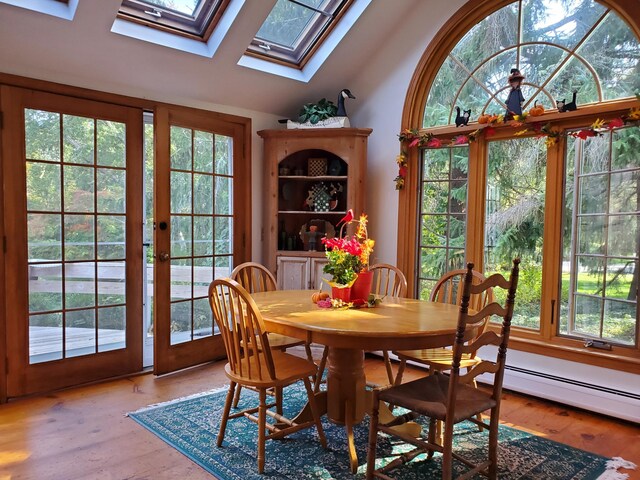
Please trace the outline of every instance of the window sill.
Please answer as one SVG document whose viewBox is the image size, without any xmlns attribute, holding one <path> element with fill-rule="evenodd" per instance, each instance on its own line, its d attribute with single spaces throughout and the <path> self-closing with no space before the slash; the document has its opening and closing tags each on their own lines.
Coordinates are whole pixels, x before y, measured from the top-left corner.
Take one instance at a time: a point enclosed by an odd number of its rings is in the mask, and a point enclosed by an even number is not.
<svg viewBox="0 0 640 480">
<path fill-rule="evenodd" d="M 640 374 L 640 356 L 637 351 L 630 350 L 630 355 L 621 355 L 613 351 L 602 351 L 590 349 L 583 346 L 576 341 L 565 339 L 558 339 L 546 340 L 517 337 L 512 335 L 508 347 L 512 349 L 585 364 L 631 373 Z"/>
</svg>

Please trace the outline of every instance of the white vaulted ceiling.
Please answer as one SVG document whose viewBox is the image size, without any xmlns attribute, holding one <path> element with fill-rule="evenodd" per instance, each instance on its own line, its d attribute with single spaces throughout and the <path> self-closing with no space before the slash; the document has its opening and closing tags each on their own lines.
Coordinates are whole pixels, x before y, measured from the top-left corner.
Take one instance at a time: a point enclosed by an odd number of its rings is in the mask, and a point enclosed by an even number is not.
<svg viewBox="0 0 640 480">
<path fill-rule="evenodd" d="M 121 2 L 117 0 L 80 0 L 72 22 L 0 2 L 0 72 L 104 91 L 189 105 L 216 104 L 285 116 L 294 116 L 301 105 L 325 97 L 333 101 L 342 88 L 354 88 L 352 83 L 368 62 L 393 34 L 401 28 L 402 22 L 420 0 L 372 0 L 359 19 L 308 83 L 273 75 L 238 65 L 239 60 L 276 0 L 246 0 L 227 34 L 212 59 L 112 33 L 111 29 Z"/>
</svg>

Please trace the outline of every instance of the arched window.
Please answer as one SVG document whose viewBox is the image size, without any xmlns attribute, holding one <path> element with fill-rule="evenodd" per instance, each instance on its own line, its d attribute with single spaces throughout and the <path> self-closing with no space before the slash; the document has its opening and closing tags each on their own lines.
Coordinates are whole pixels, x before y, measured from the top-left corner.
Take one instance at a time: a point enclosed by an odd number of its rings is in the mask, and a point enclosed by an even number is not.
<svg viewBox="0 0 640 480">
<path fill-rule="evenodd" d="M 424 141 L 407 152 L 408 172 L 404 188 L 400 193 L 400 231 L 413 233 L 399 235 L 398 264 L 410 274 L 414 295 L 425 299 L 436 280 L 444 273 L 471 261 L 485 275 L 508 268 L 510 259 L 519 255 L 523 263 L 518 304 L 514 318 L 514 343 L 524 350 L 549 353 L 580 361 L 592 362 L 594 345 L 605 360 L 623 357 L 640 358 L 637 297 L 640 268 L 640 160 L 640 151 L 640 130 L 631 109 L 640 107 L 640 58 L 639 25 L 629 21 L 634 2 L 583 0 L 504 0 L 493 2 L 468 2 L 438 34 L 418 65 L 406 103 L 403 127 L 416 130 Z M 515 113 L 507 99 L 514 88 L 520 87 L 521 110 L 526 115 L 536 103 L 547 110 L 539 117 L 508 119 Z M 572 102 L 575 92 L 577 110 L 559 113 L 556 101 Z M 471 110 L 469 125 L 456 127 L 458 110 Z M 475 121 L 481 116 L 494 115 L 490 130 Z M 509 83 L 513 69 L 517 70 L 510 80 L 522 76 L 519 85 Z M 637 369 L 637 362 L 629 362 L 627 369 Z"/>
<path fill-rule="evenodd" d="M 554 1 L 532 0 L 526 1 L 520 0 L 505 6 L 491 14 L 468 31 L 449 53 L 439 70 L 429 91 L 422 124 L 424 128 L 454 123 L 456 105 L 472 111 L 476 118 L 482 113 L 499 114 L 505 112 L 505 101 L 510 87 L 507 79 L 511 68 L 517 68 L 525 77 L 521 87 L 525 101 L 523 106 L 525 110 L 536 101 L 548 107 L 555 106 L 555 100 L 570 96 L 574 90 L 578 92 L 580 105 L 631 97 L 640 90 L 640 45 L 632 30 L 615 12 L 593 0 L 558 0 Z"/>
</svg>

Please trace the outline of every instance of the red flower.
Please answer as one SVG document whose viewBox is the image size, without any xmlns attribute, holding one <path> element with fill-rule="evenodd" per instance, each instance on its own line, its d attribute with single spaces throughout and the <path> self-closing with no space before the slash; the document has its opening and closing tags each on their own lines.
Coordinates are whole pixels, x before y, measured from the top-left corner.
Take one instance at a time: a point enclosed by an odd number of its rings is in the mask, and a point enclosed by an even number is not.
<svg viewBox="0 0 640 480">
<path fill-rule="evenodd" d="M 413 147 L 419 144 L 420 140 L 420 138 L 416 137 L 409 143 L 409 147 Z"/>
<path fill-rule="evenodd" d="M 399 169 L 399 176 L 404 177 L 406 176 L 407 172 L 407 167 L 405 166 L 401 166 Z"/>
<path fill-rule="evenodd" d="M 625 124 L 624 123 L 623 119 L 618 117 L 618 118 L 613 119 L 606 125 L 609 130 L 613 130 L 615 128 L 621 127 Z"/>
<path fill-rule="evenodd" d="M 489 137 L 494 135 L 496 131 L 494 127 L 485 127 L 484 130 L 483 130 L 486 137 Z"/>
<path fill-rule="evenodd" d="M 465 144 L 469 142 L 468 137 L 465 135 L 459 135 L 453 139 L 453 143 L 454 145 L 458 145 Z"/>
<path fill-rule="evenodd" d="M 438 148 L 442 146 L 442 141 L 439 139 L 434 137 L 432 138 L 431 138 L 427 144 L 427 147 L 436 148 Z"/>
<path fill-rule="evenodd" d="M 584 130 L 580 130 L 577 134 L 577 137 L 583 140 L 585 140 L 589 137 L 594 137 L 597 135 L 595 131 L 591 129 L 582 129 Z"/>
</svg>

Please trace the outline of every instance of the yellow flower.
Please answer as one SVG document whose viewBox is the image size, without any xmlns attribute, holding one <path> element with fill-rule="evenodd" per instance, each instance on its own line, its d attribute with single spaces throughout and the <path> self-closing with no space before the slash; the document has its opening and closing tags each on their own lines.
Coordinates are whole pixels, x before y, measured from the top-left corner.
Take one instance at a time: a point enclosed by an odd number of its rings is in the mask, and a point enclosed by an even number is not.
<svg viewBox="0 0 640 480">
<path fill-rule="evenodd" d="M 630 120 L 640 120 L 640 107 L 635 107 L 631 109 L 627 117 Z"/>
<path fill-rule="evenodd" d="M 526 134 L 528 131 L 528 129 L 525 129 L 521 130 L 517 132 L 516 131 L 514 135 L 519 136 Z"/>
<path fill-rule="evenodd" d="M 548 147 L 550 147 L 556 144 L 557 138 L 554 136 L 548 136 L 545 141 L 545 145 Z"/>
<path fill-rule="evenodd" d="M 605 121 L 598 118 L 591 126 L 594 130 L 600 129 L 604 127 Z"/>
<path fill-rule="evenodd" d="M 404 165 L 406 162 L 406 155 L 403 153 L 401 153 L 396 157 L 396 161 L 398 165 Z"/>
</svg>

